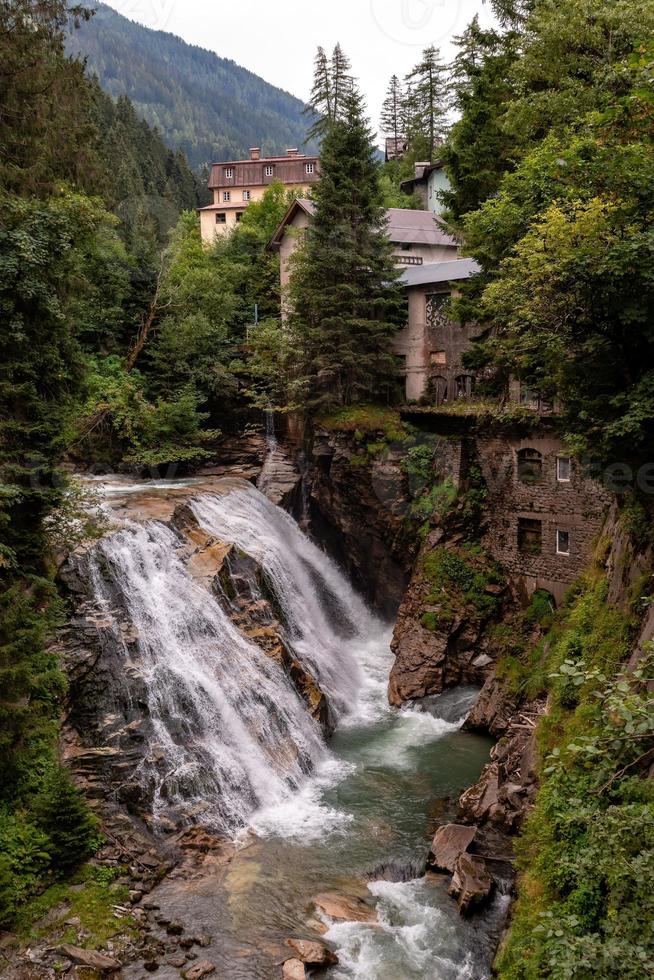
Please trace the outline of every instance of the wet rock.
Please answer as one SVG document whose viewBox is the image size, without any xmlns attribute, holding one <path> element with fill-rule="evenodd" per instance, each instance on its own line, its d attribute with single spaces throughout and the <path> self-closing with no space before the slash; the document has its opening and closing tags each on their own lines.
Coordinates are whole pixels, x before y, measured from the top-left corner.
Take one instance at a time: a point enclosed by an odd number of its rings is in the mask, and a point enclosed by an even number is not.
<svg viewBox="0 0 654 980">
<path fill-rule="evenodd" d="M 449 894 L 456 898 L 460 912 L 464 914 L 482 905 L 490 896 L 493 885 L 493 880 L 490 875 L 483 858 L 465 853 L 460 855 L 455 864 L 454 873 L 449 890 Z"/>
<path fill-rule="evenodd" d="M 212 941 L 211 936 L 204 934 L 199 934 L 193 937 L 194 943 L 202 948 L 206 948 L 210 946 Z"/>
<path fill-rule="evenodd" d="M 186 964 L 186 955 L 182 954 L 172 955 L 166 957 L 166 964 L 172 966 L 178 969 L 182 969 Z"/>
<path fill-rule="evenodd" d="M 289 959 L 283 964 L 282 973 L 283 980 L 304 980 L 307 976 L 304 964 L 300 959 Z"/>
<path fill-rule="evenodd" d="M 207 960 L 200 960 L 182 974 L 186 980 L 198 980 L 215 972 L 216 968 L 214 964 Z"/>
<path fill-rule="evenodd" d="M 271 502 L 285 509 L 291 509 L 299 494 L 302 480 L 302 476 L 293 455 L 285 451 L 283 447 L 277 447 L 267 455 L 261 472 L 257 481 L 257 486 Z"/>
<path fill-rule="evenodd" d="M 326 915 L 336 920 L 358 922 L 377 922 L 377 911 L 360 898 L 335 892 L 325 892 L 315 897 L 313 901 L 315 906 Z"/>
<path fill-rule="evenodd" d="M 144 962 L 144 968 L 147 972 L 154 973 L 159 970 L 160 964 L 156 959 L 152 959 Z"/>
<path fill-rule="evenodd" d="M 121 969 L 122 965 L 120 961 L 97 951 L 82 949 L 69 944 L 65 944 L 59 947 L 58 952 L 75 964 L 90 968 L 101 973 L 110 973 L 115 972 Z"/>
<path fill-rule="evenodd" d="M 429 858 L 429 863 L 435 870 L 454 872 L 458 858 L 466 851 L 475 838 L 477 830 L 476 826 L 468 826 L 457 824 L 448 824 L 438 828 L 434 837 Z"/>
<path fill-rule="evenodd" d="M 181 936 L 184 931 L 184 927 L 181 923 L 175 922 L 170 922 L 166 927 L 166 931 L 169 935 L 174 936 Z"/>
<path fill-rule="evenodd" d="M 394 616 L 409 578 L 413 549 L 404 518 L 411 501 L 407 479 L 402 466 L 402 451 L 394 452 L 392 447 L 379 456 L 361 456 L 362 445 L 354 432 L 318 430 L 314 437 L 310 470 L 311 527 L 314 535 L 340 562 L 357 588 L 367 596 L 374 606 L 388 616 Z M 370 442 L 386 440 L 386 433 L 370 433 Z"/>
<path fill-rule="evenodd" d="M 303 963 L 314 967 L 334 965 L 338 963 L 338 958 L 326 945 L 320 942 L 290 938 L 286 940 L 286 944 L 294 950 L 299 960 Z"/>
</svg>

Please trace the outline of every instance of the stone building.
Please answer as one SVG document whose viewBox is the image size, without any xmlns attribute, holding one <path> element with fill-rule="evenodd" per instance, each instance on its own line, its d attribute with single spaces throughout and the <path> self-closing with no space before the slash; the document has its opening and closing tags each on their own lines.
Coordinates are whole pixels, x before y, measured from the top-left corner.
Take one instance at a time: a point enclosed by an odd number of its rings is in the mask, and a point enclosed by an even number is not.
<svg viewBox="0 0 654 980">
<path fill-rule="evenodd" d="M 472 414 L 463 417 L 409 407 L 403 411 L 403 416 L 420 428 L 427 443 L 434 446 L 439 479 L 449 481 L 457 488 L 465 487 L 473 466 L 480 468 L 488 494 L 486 513 L 487 524 L 482 543 L 509 574 L 514 584 L 527 595 L 544 588 L 559 602 L 587 567 L 612 499 L 610 491 L 584 471 L 583 466 L 569 454 L 558 434 L 555 419 L 540 417 L 535 411 L 533 424 L 529 429 L 485 424 Z"/>
<path fill-rule="evenodd" d="M 447 304 L 456 290 L 458 284 L 474 275 L 479 268 L 473 260 L 454 257 L 447 261 L 434 262 L 405 269 L 403 277 L 408 299 L 408 314 L 407 323 L 394 342 L 394 351 L 401 363 L 400 367 L 406 379 L 406 399 L 408 403 L 426 399 L 436 407 L 461 399 L 470 399 L 474 392 L 474 376 L 463 367 L 462 356 L 479 330 L 472 324 L 462 325 L 454 322 L 446 316 Z"/>
<path fill-rule="evenodd" d="M 318 157 L 300 154 L 297 149 L 288 149 L 286 156 L 262 157 L 259 148 L 251 148 L 249 160 L 220 162 L 213 165 L 208 185 L 213 194 L 213 204 L 199 209 L 202 239 L 208 245 L 212 244 L 216 237 L 228 233 L 241 219 L 243 213 L 251 202 L 260 200 L 269 186 L 280 181 L 286 189 L 306 194 L 320 177 L 320 162 Z"/>
</svg>

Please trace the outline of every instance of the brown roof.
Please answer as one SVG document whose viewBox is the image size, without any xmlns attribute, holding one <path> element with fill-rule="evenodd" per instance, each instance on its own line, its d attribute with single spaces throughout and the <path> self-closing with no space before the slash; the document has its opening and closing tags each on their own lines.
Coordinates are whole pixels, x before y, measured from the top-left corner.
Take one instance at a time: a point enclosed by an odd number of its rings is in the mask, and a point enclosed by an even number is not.
<svg viewBox="0 0 654 980">
<path fill-rule="evenodd" d="M 456 240 L 446 232 L 432 211 L 391 208 L 387 212 L 387 234 L 393 244 L 403 244 L 447 245 L 456 248 L 457 244 Z M 273 249 L 280 246 L 286 226 L 291 223 L 299 209 L 312 216 L 315 212 L 315 205 L 311 200 L 300 198 L 293 202 L 269 243 L 269 248 Z"/>
<path fill-rule="evenodd" d="M 319 179 L 319 157 L 299 155 L 263 158 L 256 160 L 230 161 L 213 165 L 208 185 L 209 189 L 222 189 L 266 185 L 278 181 L 284 183 L 307 184 L 315 182 Z M 273 177 L 265 175 L 265 166 L 273 166 L 275 171 Z M 306 173 L 306 163 L 314 163 L 314 171 L 311 175 Z M 227 178 L 224 173 L 228 167 L 234 171 L 234 177 Z"/>
</svg>

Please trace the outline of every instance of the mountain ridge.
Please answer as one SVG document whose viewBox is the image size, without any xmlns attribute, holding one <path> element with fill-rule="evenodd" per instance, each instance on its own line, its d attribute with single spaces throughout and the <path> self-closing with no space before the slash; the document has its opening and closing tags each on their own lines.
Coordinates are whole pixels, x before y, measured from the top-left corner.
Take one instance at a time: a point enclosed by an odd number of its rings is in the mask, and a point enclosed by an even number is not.
<svg viewBox="0 0 654 980">
<path fill-rule="evenodd" d="M 168 147 L 183 150 L 192 167 L 202 169 L 222 160 L 246 157 L 251 146 L 260 146 L 266 154 L 283 154 L 288 147 L 304 146 L 308 125 L 302 100 L 264 80 L 249 69 L 202 47 L 190 44 L 172 33 L 150 29 L 132 21 L 105 4 L 88 2 L 87 6 L 96 11 L 94 16 L 71 33 L 67 45 L 69 53 L 85 58 L 89 73 L 97 75 L 100 84 L 114 99 L 127 94 L 142 118 L 159 130 Z M 314 152 L 317 146 L 309 142 L 307 149 Z"/>
</svg>

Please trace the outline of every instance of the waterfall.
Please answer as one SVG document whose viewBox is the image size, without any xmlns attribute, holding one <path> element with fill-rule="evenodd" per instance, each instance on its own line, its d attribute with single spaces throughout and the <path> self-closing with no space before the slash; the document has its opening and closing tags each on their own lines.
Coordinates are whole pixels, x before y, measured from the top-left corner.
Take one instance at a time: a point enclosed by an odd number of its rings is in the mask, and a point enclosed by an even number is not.
<svg viewBox="0 0 654 980">
<path fill-rule="evenodd" d="M 144 674 L 151 734 L 139 777 L 153 788 L 156 813 L 197 808 L 204 822 L 228 832 L 244 826 L 255 809 L 282 801 L 299 785 L 326 751 L 319 731 L 281 668 L 238 632 L 213 595 L 190 576 L 179 556 L 180 540 L 171 529 L 154 521 L 143 526 L 131 525 L 98 543 L 90 558 L 91 579 L 97 605 L 110 613 L 118 605 L 124 609 L 138 632 L 138 669 Z M 125 647 L 126 672 L 130 669 L 129 654 Z M 121 643 L 117 626 L 114 639 Z"/>
<path fill-rule="evenodd" d="M 274 410 L 270 404 L 268 408 L 264 410 L 266 435 L 266 442 L 268 453 L 271 454 L 277 450 L 278 444 L 275 429 L 275 419 Z"/>
<path fill-rule="evenodd" d="M 330 755 L 317 726 L 284 669 L 237 629 L 215 595 L 191 576 L 183 561 L 184 545 L 177 532 L 156 520 L 142 524 L 130 524 L 96 544 L 89 556 L 89 575 L 96 605 L 113 624 L 109 629 L 124 661 L 126 679 L 135 670 L 146 702 L 141 711 L 147 718 L 146 742 L 136 777 L 153 803 L 155 816 L 196 813 L 202 821 L 230 834 L 247 825 L 255 811 L 273 808 L 287 801 L 321 765 L 329 765 Z M 247 482 L 237 481 L 221 495 L 206 494 L 191 498 L 190 505 L 200 525 L 214 537 L 230 543 L 254 558 L 262 569 L 282 621 L 288 646 L 326 694 L 333 714 L 341 724 L 364 723 L 387 710 L 385 693 L 390 657 L 387 632 L 355 594 L 336 565 L 303 535 L 295 521 Z M 121 621 L 127 617 L 137 636 L 135 658 L 125 641 Z"/>
<path fill-rule="evenodd" d="M 376 668 L 384 688 L 387 680 L 388 658 L 379 659 L 379 638 L 387 632 L 356 595 L 336 565 L 304 535 L 292 517 L 274 505 L 254 487 L 244 483 L 227 494 L 202 496 L 191 501 L 191 506 L 200 525 L 212 535 L 231 542 L 256 560 L 264 570 L 269 584 L 282 610 L 290 644 L 299 660 L 308 667 L 329 699 L 337 717 L 351 714 L 360 707 L 360 699 Z M 367 644 L 374 641 L 377 663 L 367 665 Z"/>
</svg>

